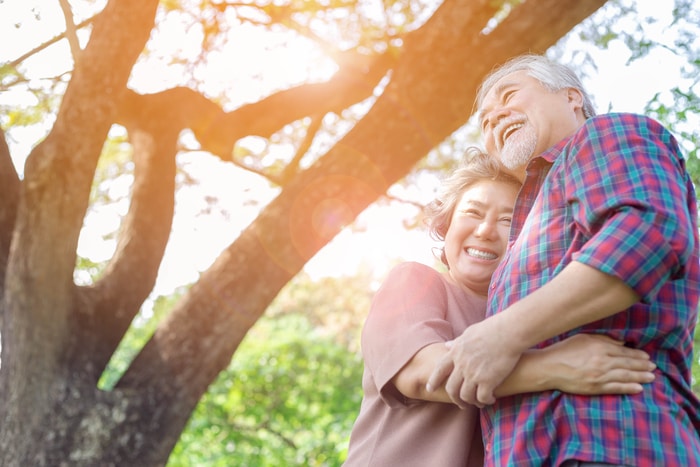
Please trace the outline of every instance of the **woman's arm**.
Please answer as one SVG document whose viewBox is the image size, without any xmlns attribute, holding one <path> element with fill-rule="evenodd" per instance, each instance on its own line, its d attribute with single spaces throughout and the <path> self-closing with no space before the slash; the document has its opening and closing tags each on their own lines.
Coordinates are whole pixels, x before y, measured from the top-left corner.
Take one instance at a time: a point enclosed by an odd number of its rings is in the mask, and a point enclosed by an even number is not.
<svg viewBox="0 0 700 467">
<path fill-rule="evenodd" d="M 640 350 L 624 347 L 622 343 L 602 335 L 579 334 L 544 349 L 528 351 L 524 353 L 513 371 L 495 391 L 495 395 L 499 397 L 520 393 L 533 392 L 555 389 L 570 393 L 591 395 L 600 394 L 634 394 L 642 391 L 642 384 L 653 381 L 655 365 L 649 360 L 649 355 Z M 436 364 L 449 348 L 443 343 L 435 343 L 422 348 L 391 380 L 398 390 L 408 398 L 430 401 L 452 403 L 443 386 L 429 393 L 426 389 L 426 383 Z"/>
<path fill-rule="evenodd" d="M 526 392 L 534 392 L 555 389 L 570 393 L 587 395 L 606 394 L 633 394 L 643 391 L 642 384 L 653 381 L 655 365 L 646 352 L 626 347 L 622 343 L 607 336 L 588 334 L 578 334 L 543 349 L 528 351 L 522 356 L 514 370 L 495 391 L 496 397 Z"/>
<path fill-rule="evenodd" d="M 430 375 L 438 361 L 446 354 L 448 349 L 443 341 L 438 343 L 430 344 L 420 349 L 406 365 L 393 377 L 392 382 L 397 389 L 407 398 L 434 402 L 439 402 L 452 403 L 443 385 L 430 393 L 426 389 L 426 384 Z"/>
</svg>

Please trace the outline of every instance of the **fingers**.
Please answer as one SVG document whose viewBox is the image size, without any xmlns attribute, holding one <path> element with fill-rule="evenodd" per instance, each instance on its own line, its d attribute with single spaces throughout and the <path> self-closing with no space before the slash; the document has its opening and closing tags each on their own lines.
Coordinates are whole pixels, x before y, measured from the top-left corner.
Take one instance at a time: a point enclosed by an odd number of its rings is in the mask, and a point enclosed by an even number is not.
<svg viewBox="0 0 700 467">
<path fill-rule="evenodd" d="M 462 398 L 462 391 L 468 386 L 464 380 L 460 372 L 454 371 L 450 376 L 445 384 L 445 389 L 453 403 L 462 408 L 466 408 L 472 402 L 467 398 Z"/>
<path fill-rule="evenodd" d="M 604 372 L 608 372 L 616 369 L 620 369 L 641 372 L 652 372 L 657 366 L 652 362 L 648 353 L 642 350 L 628 347 L 625 346 L 623 341 L 616 340 L 607 336 L 599 335 L 580 335 L 583 339 L 588 339 L 587 354 L 589 357 L 586 362 L 591 364 L 595 368 Z M 637 378 L 634 382 L 648 382 L 646 374 L 642 379 Z"/>
<path fill-rule="evenodd" d="M 494 404 L 496 400 L 493 394 L 494 387 L 482 384 L 478 386 L 476 395 L 477 400 L 477 404 L 481 408 L 485 406 L 485 405 L 489 405 Z"/>
<path fill-rule="evenodd" d="M 651 371 L 641 370 L 637 371 L 626 368 L 618 368 L 606 371 L 598 377 L 587 381 L 576 389 L 576 393 L 593 395 L 598 394 L 635 394 L 644 391 L 644 385 L 655 381 L 655 374 Z"/>
<path fill-rule="evenodd" d="M 600 390 L 593 390 L 590 394 L 597 394 L 601 393 L 608 394 L 636 394 L 642 392 L 644 389 L 644 383 L 652 382 L 653 378 L 653 374 L 650 381 L 649 377 L 645 377 L 648 381 L 638 382 L 631 381 L 623 382 L 624 378 L 621 378 L 615 381 L 608 383 L 602 385 Z M 636 377 L 634 379 L 642 379 Z"/>
<path fill-rule="evenodd" d="M 616 393 L 636 393 L 642 389 L 636 384 L 644 384 L 652 382 L 655 378 L 654 372 L 656 366 L 645 352 L 627 349 L 614 355 L 592 357 L 586 363 L 588 370 L 584 372 L 590 382 L 597 384 L 606 392 L 610 390 Z M 632 386 L 625 386 L 626 383 L 632 383 Z M 619 387 L 615 385 L 623 385 Z"/>
<path fill-rule="evenodd" d="M 632 359 L 649 360 L 650 358 L 649 354 L 643 350 L 627 347 L 625 345 L 625 341 L 617 340 L 605 335 L 582 335 L 596 340 L 600 344 L 605 345 L 608 351 L 610 356 L 617 356 L 626 357 Z"/>
<path fill-rule="evenodd" d="M 620 356 L 645 360 L 649 360 L 649 354 L 642 350 L 625 346 L 623 341 L 616 341 L 611 339 L 606 345 L 610 355 L 616 356 Z"/>
<path fill-rule="evenodd" d="M 622 384 L 631 383 L 640 383 L 644 384 L 649 383 L 655 380 L 655 374 L 651 371 L 643 371 L 645 370 L 636 371 L 625 369 L 619 369 L 608 372 L 605 379 L 612 384 L 618 383 Z"/>
<path fill-rule="evenodd" d="M 646 359 L 624 357 L 622 358 L 618 358 L 614 360 L 614 366 L 620 368 L 636 371 L 647 372 L 651 372 L 656 369 L 656 365 L 650 360 Z"/>
<path fill-rule="evenodd" d="M 433 392 L 438 388 L 442 386 L 446 379 L 451 375 L 454 365 L 451 358 L 447 357 L 443 357 L 438 364 L 431 374 L 427 382 L 426 387 L 427 392 Z"/>
<path fill-rule="evenodd" d="M 638 383 L 611 383 L 605 387 L 605 393 L 608 394 L 620 395 L 627 394 L 637 394 L 643 391 L 643 385 Z"/>
<path fill-rule="evenodd" d="M 649 359 L 648 355 L 644 352 L 638 351 L 642 353 L 626 353 L 618 355 L 610 355 L 606 357 L 602 357 L 598 359 L 599 368 L 609 370 L 607 371 L 618 369 L 628 370 L 636 372 L 653 372 L 656 368 L 656 364 Z"/>
<path fill-rule="evenodd" d="M 619 356 L 624 357 L 628 359 L 635 359 L 641 361 L 649 361 L 650 357 L 648 353 L 642 350 L 621 346 L 616 349 L 614 353 L 615 356 Z"/>
<path fill-rule="evenodd" d="M 447 353 L 438 363 L 428 379 L 426 386 L 427 392 L 432 392 L 443 386 L 450 399 L 454 404 L 463 409 L 469 406 L 470 404 L 477 405 L 476 392 L 476 387 L 465 382 L 461 371 L 455 370 L 454 362 L 451 355 Z M 468 394 L 470 397 L 462 397 L 462 394 Z M 451 344 L 451 341 L 446 344 Z"/>
</svg>

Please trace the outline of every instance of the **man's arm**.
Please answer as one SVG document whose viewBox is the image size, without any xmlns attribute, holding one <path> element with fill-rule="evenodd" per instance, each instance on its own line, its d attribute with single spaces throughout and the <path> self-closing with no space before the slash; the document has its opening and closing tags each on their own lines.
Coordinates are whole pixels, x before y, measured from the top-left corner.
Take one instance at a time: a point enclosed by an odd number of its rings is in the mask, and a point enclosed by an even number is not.
<svg viewBox="0 0 700 467">
<path fill-rule="evenodd" d="M 625 309 L 639 301 L 638 295 L 621 280 L 578 262 L 572 262 L 558 275 L 546 285 L 499 313 L 467 328 L 461 336 L 454 340 L 447 354 L 442 359 L 430 376 L 427 385 L 429 391 L 439 388 L 447 377 L 444 386 L 452 401 L 458 404 L 462 401 L 482 407 L 495 401 L 494 391 L 512 371 L 524 352 L 536 344 L 585 324 L 605 318 Z"/>
</svg>

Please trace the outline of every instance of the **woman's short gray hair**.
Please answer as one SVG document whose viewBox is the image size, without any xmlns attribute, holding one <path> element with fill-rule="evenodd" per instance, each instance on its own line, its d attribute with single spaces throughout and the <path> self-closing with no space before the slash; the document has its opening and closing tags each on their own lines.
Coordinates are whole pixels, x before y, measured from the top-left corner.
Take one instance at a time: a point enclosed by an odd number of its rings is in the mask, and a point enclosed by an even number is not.
<svg viewBox="0 0 700 467">
<path fill-rule="evenodd" d="M 582 108 L 583 114 L 586 119 L 593 117 L 596 113 L 591 97 L 585 90 L 581 81 L 574 71 L 569 67 L 551 60 L 544 55 L 532 54 L 526 54 L 511 59 L 490 73 L 483 81 L 478 91 L 476 101 L 476 108 L 480 109 L 485 97 L 496 82 L 505 76 L 514 72 L 525 70 L 528 75 L 538 80 L 543 86 L 551 91 L 557 91 L 567 88 L 573 88 L 579 90 L 583 97 L 583 104 Z"/>
<path fill-rule="evenodd" d="M 474 184 L 486 180 L 510 183 L 520 188 L 521 183 L 516 177 L 507 172 L 497 160 L 476 147 L 469 147 L 461 164 L 443 183 L 436 199 L 426 206 L 424 211 L 429 228 L 431 237 L 440 241 L 444 241 L 451 222 L 454 211 L 464 192 Z M 448 266 L 445 255 L 442 249 L 440 258 L 443 263 Z"/>
</svg>

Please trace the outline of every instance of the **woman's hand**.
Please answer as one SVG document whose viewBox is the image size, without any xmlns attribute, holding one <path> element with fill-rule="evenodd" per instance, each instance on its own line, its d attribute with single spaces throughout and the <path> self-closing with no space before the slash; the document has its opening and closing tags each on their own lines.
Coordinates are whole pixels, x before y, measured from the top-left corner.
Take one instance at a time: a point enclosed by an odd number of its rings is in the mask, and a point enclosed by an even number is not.
<svg viewBox="0 0 700 467">
<path fill-rule="evenodd" d="M 617 341 L 607 336 L 588 334 L 578 334 L 536 352 L 541 352 L 541 357 L 547 360 L 550 370 L 548 388 L 570 393 L 586 395 L 611 394 L 634 394 L 643 391 L 642 384 L 652 382 L 655 378 L 653 371 L 656 367 L 645 351 L 625 347 L 623 342 Z"/>
</svg>

